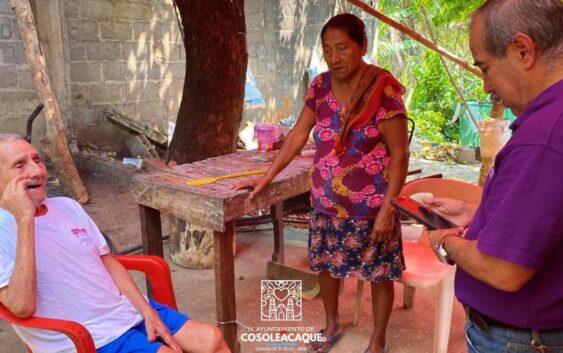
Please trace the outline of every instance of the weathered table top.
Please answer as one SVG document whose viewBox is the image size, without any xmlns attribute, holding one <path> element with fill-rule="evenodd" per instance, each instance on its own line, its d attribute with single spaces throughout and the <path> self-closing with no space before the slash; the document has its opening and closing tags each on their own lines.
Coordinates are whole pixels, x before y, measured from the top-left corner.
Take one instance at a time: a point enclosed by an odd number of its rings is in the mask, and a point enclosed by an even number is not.
<svg viewBox="0 0 563 353">
<path fill-rule="evenodd" d="M 271 162 L 263 162 L 255 160 L 255 156 L 266 157 L 273 157 L 278 151 L 263 153 L 255 151 L 244 151 L 208 159 L 189 164 L 180 165 L 166 170 L 150 171 L 136 174 L 132 181 L 131 190 L 136 200 L 139 204 L 170 213 L 190 223 L 215 231 L 224 232 L 226 223 L 246 214 L 262 209 L 291 197 L 307 192 L 311 188 L 308 173 L 312 163 L 312 157 L 297 156 L 272 182 L 269 186 L 256 196 L 254 200 L 249 200 L 249 190 L 234 190 L 230 187 L 244 178 L 254 178 L 256 175 L 221 180 L 210 184 L 198 186 L 190 186 L 185 183 L 189 180 L 205 177 L 213 177 L 228 174 L 259 169 L 267 169 Z"/>
</svg>

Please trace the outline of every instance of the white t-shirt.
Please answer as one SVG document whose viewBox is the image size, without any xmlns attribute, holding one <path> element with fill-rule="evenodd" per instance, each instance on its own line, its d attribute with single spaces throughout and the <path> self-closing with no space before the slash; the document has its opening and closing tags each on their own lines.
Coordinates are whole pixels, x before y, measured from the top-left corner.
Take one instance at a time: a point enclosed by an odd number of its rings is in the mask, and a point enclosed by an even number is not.
<svg viewBox="0 0 563 353">
<path fill-rule="evenodd" d="M 81 323 L 90 333 L 97 348 L 101 347 L 120 336 L 129 329 L 142 321 L 142 317 L 127 299 L 119 291 L 101 260 L 102 255 L 108 254 L 109 248 L 96 225 L 77 202 L 64 196 L 45 200 L 48 210 L 46 214 L 35 218 L 35 232 L 37 271 L 37 310 L 34 316 L 39 316 L 69 320 Z M 15 219 L 12 214 L 0 208 L 0 288 L 7 286 L 13 271 L 16 252 L 17 229 Z M 74 352 L 74 344 L 65 335 L 51 331 L 14 326 L 15 330 L 24 342 L 35 352 Z"/>
</svg>

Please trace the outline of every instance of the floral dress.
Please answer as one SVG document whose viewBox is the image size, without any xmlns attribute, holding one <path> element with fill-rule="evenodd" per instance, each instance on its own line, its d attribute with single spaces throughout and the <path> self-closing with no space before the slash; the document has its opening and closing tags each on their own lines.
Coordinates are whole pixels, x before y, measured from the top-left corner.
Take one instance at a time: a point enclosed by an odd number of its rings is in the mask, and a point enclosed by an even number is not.
<svg viewBox="0 0 563 353">
<path fill-rule="evenodd" d="M 317 118 L 313 133 L 316 146 L 316 152 L 311 173 L 311 202 L 312 206 L 309 233 L 309 249 L 310 267 L 312 271 L 329 271 L 334 277 L 341 278 L 352 276 L 371 282 L 398 279 L 405 267 L 402 251 L 400 224 L 396 217 L 393 232 L 394 236 L 390 241 L 373 244 L 370 238 L 373 228 L 375 218 L 382 204 L 387 188 L 387 169 L 390 162 L 390 154 L 386 143 L 378 128 L 378 122 L 401 115 L 407 116 L 402 100 L 400 91 L 390 85 L 384 87 L 380 107 L 371 121 L 361 128 L 352 130 L 347 148 L 342 154 L 337 155 L 334 149 L 335 141 L 341 126 L 347 107 L 339 103 L 332 93 L 330 72 L 325 72 L 316 77 L 304 97 L 305 105 L 315 113 Z"/>
</svg>

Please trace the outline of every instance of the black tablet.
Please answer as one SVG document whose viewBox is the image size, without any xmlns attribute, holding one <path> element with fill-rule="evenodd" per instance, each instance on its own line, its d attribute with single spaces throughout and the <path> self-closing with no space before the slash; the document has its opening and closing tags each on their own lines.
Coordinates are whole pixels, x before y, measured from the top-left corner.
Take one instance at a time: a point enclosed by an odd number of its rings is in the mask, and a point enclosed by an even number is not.
<svg viewBox="0 0 563 353">
<path fill-rule="evenodd" d="M 436 213 L 431 210 L 427 207 L 407 196 L 403 195 L 400 195 L 392 200 L 392 205 L 402 212 L 413 218 L 420 223 L 424 225 L 430 230 L 454 228 L 458 227 L 458 226 Z"/>
</svg>

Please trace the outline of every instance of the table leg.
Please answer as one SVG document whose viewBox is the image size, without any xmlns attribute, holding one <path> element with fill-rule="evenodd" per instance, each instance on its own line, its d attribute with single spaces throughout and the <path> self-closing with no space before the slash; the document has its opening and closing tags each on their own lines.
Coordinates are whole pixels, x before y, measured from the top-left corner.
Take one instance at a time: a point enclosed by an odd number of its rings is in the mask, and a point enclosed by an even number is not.
<svg viewBox="0 0 563 353">
<path fill-rule="evenodd" d="M 235 231 L 235 224 L 233 221 L 225 224 L 226 232 L 220 232 L 214 231 L 215 279 L 216 304 L 217 318 L 219 327 L 222 331 L 228 346 L 233 353 L 238 353 L 240 350 L 240 344 L 238 341 L 236 317 L 236 305 L 235 294 L 234 271 L 233 238 Z"/>
<path fill-rule="evenodd" d="M 157 255 L 164 258 L 162 239 L 162 235 L 160 215 L 160 211 L 143 205 L 139 205 L 141 229 L 143 252 L 144 254 Z M 153 299 L 153 290 L 147 277 L 146 282 L 147 296 Z"/>
<path fill-rule="evenodd" d="M 143 205 L 139 205 L 141 229 L 143 252 L 144 254 L 157 255 L 161 257 L 164 257 L 162 239 L 162 233 L 160 215 L 160 211 Z"/>
<path fill-rule="evenodd" d="M 282 264 L 284 263 L 284 236 L 283 229 L 284 231 L 283 216 L 283 206 L 282 202 L 280 202 L 275 204 L 270 207 L 270 212 L 272 220 L 274 233 L 274 252 L 272 256 L 272 261 Z"/>
</svg>

